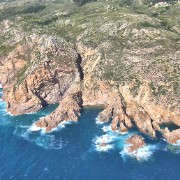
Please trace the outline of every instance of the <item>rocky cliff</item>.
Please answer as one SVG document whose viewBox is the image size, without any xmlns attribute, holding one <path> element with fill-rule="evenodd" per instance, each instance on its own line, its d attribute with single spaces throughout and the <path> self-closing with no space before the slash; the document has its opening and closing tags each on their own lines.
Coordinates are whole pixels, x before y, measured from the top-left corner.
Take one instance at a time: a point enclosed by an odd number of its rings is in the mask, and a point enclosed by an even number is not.
<svg viewBox="0 0 180 180">
<path fill-rule="evenodd" d="M 158 131 L 166 138 L 169 143 L 177 143 L 180 138 L 179 135 L 180 118 L 179 93 L 179 54 L 179 28 L 177 19 L 171 13 L 171 8 L 163 12 L 173 19 L 170 25 L 162 18 L 162 13 L 155 17 L 149 14 L 149 7 L 143 6 L 147 10 L 147 14 L 138 7 L 133 9 L 118 5 L 116 1 L 108 2 L 98 2 L 93 2 L 80 7 L 69 2 L 69 9 L 65 3 L 52 3 L 53 13 L 49 11 L 49 1 L 42 5 L 34 5 L 29 9 L 28 5 L 21 4 L 15 8 L 17 10 L 14 16 L 9 16 L 5 21 L 6 10 L 14 7 L 13 3 L 7 7 L 7 4 L 3 5 L 3 10 L 2 14 L 4 18 L 1 22 L 0 27 L 1 36 L 0 37 L 1 49 L 0 58 L 0 81 L 4 90 L 4 94 L 3 98 L 7 104 L 7 109 L 11 114 L 16 115 L 36 112 L 48 105 L 58 103 L 59 105 L 57 109 L 49 115 L 36 122 L 36 126 L 43 128 L 48 132 L 52 131 L 60 123 L 65 120 L 70 120 L 77 121 L 81 113 L 83 106 L 95 106 L 99 105 L 104 107 L 103 111 L 99 113 L 98 120 L 102 122 L 111 121 L 111 127 L 113 131 L 117 130 L 123 132 L 135 126 L 142 132 L 154 138 L 155 138 Z M 168 130 L 168 124 L 175 124 L 178 128 L 172 131 Z M 151 6 L 151 11 L 160 11 Z M 179 6 L 177 3 L 176 8 L 178 13 Z M 19 13 L 19 6 L 22 8 Z"/>
</svg>

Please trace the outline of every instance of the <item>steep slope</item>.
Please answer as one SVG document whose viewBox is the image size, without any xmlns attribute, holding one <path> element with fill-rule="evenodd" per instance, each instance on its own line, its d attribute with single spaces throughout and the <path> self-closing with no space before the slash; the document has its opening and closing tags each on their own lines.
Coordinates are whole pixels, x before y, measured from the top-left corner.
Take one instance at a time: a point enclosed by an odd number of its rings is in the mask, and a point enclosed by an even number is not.
<svg viewBox="0 0 180 180">
<path fill-rule="evenodd" d="M 80 81 L 80 76 L 78 67 L 79 65 L 78 55 L 71 45 L 64 40 L 45 36 L 31 35 L 24 38 L 22 43 L 18 44 L 17 46 L 4 61 L 1 67 L 1 82 L 4 88 L 4 97 L 7 103 L 7 110 L 13 114 L 19 114 L 36 112 L 46 105 L 51 104 L 58 103 L 63 97 L 65 93 L 71 86 Z"/>
</svg>

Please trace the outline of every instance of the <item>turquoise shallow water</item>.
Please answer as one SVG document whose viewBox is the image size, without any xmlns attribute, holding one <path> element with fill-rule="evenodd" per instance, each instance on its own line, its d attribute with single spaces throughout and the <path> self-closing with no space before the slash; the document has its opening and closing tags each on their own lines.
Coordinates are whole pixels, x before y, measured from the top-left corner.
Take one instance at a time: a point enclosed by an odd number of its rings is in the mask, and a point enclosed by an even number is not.
<svg viewBox="0 0 180 180">
<path fill-rule="evenodd" d="M 149 180 L 164 179 L 176 180 L 180 179 L 180 172 L 179 168 L 180 164 L 180 156 L 179 147 L 168 146 L 163 140 L 153 140 L 145 136 L 145 141 L 149 144 L 144 154 L 146 158 L 139 161 L 126 155 L 123 150 L 125 139 L 131 134 L 139 132 L 134 129 L 129 134 L 122 135 L 109 131 L 108 124 L 96 124 L 96 118 L 100 110 L 97 108 L 84 109 L 81 117 L 78 123 L 71 123 L 59 128 L 57 131 L 46 135 L 40 131 L 34 132 L 30 130 L 32 124 L 40 117 L 48 114 L 56 108 L 56 105 L 47 107 L 46 109 L 33 115 L 13 116 L 8 115 L 5 110 L 5 103 L 0 100 L 0 179 L 49 179 L 78 179 L 82 180 L 87 179 L 91 180 L 96 179 L 108 180 L 111 179 L 135 179 L 133 180 L 145 179 Z M 109 141 L 109 150 L 99 148 L 98 143 L 103 141 Z"/>
</svg>

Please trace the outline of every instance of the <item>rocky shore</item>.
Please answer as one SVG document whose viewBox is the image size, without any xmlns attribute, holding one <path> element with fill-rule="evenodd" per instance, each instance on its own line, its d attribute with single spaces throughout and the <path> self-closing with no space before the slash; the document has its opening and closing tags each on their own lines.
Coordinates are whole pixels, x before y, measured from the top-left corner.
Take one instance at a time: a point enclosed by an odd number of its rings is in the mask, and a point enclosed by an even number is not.
<svg viewBox="0 0 180 180">
<path fill-rule="evenodd" d="M 40 119 L 36 123 L 36 127 L 45 128 L 47 133 L 52 131 L 60 122 L 70 120 L 77 121 L 84 106 L 100 106 L 105 107 L 103 111 L 99 113 L 98 118 L 99 122 L 111 122 L 111 128 L 113 131 L 126 132 L 130 129 L 135 126 L 143 133 L 155 138 L 157 137 L 157 132 L 161 133 L 168 143 L 175 144 L 180 140 L 180 129 L 170 131 L 167 124 L 174 124 L 180 127 L 180 113 L 177 88 L 175 88 L 176 79 L 179 75 L 176 68 L 176 62 L 178 65 L 179 49 L 171 46 L 173 38 L 178 36 L 174 33 L 163 29 L 150 28 L 141 27 L 138 31 L 137 18 L 127 13 L 126 17 L 120 17 L 120 21 L 112 19 L 107 15 L 108 22 L 114 20 L 113 25 L 120 30 L 111 34 L 109 25 L 104 21 L 97 20 L 100 28 L 93 25 L 91 27 L 92 32 L 105 33 L 107 38 L 98 39 L 99 42 L 95 47 L 86 43 L 85 40 L 91 41 L 91 37 L 95 43 L 97 38 L 95 33 L 91 36 L 85 37 L 88 28 L 78 34 L 71 35 L 77 37 L 74 43 L 68 41 L 64 38 L 51 35 L 25 32 L 19 27 L 17 28 L 10 19 L 2 21 L 0 25 L 0 32 L 5 36 L 10 30 L 13 47 L 6 55 L 2 53 L 0 55 L 0 79 L 4 92 L 3 99 L 7 105 L 7 111 L 13 115 L 17 115 L 36 112 L 50 104 L 58 103 L 59 105 L 56 110 L 49 115 Z M 129 147 L 129 151 L 133 151 L 144 145 L 143 141 L 138 135 L 127 140 L 134 145 Z M 158 25 L 159 21 L 147 16 L 143 16 L 136 14 L 143 22 L 152 23 L 153 19 Z M 171 67 L 172 71 L 169 76 L 165 67 Z M 149 43 L 149 47 L 142 47 L 140 43 Z M 127 46 L 118 43 L 123 41 L 128 42 Z M 167 47 L 159 41 L 159 39 L 166 42 Z M 172 82 L 167 80 L 169 77 L 174 78 Z M 166 129 L 162 129 L 161 125 L 167 125 Z M 127 38 L 131 34 L 131 41 Z M 127 19 L 131 16 L 131 22 Z M 6 45 L 11 42 L 5 41 Z M 161 65 L 156 64 L 161 61 Z"/>
<path fill-rule="evenodd" d="M 169 143 L 176 143 L 180 139 L 179 134 L 179 129 L 171 132 L 167 128 L 164 130 L 160 128 L 160 125 L 166 123 L 173 123 L 179 125 L 180 120 L 180 116 L 179 116 L 160 105 L 154 104 L 151 100 L 151 91 L 145 81 L 141 86 L 138 94 L 135 98 L 130 91 L 130 85 L 118 85 L 113 82 L 110 85 L 105 82 L 93 79 L 92 74 L 88 74 L 85 62 L 88 62 L 87 57 L 80 57 L 77 51 L 72 48 L 71 45 L 64 40 L 56 40 L 55 38 L 44 36 L 32 35 L 30 38 L 30 42 L 26 42 L 26 47 L 22 44 L 18 44 L 15 50 L 6 58 L 3 66 L 1 66 L 1 80 L 4 90 L 4 94 L 3 98 L 7 103 L 7 109 L 10 113 L 15 115 L 27 113 L 32 113 L 37 111 L 49 104 L 59 103 L 59 107 L 51 114 L 46 117 L 40 119 L 35 125 L 41 128 L 45 128 L 47 132 L 51 132 L 53 128 L 57 127 L 59 123 L 65 120 L 70 120 L 77 121 L 83 107 L 88 105 L 93 106 L 99 105 L 104 106 L 104 110 L 98 114 L 98 118 L 100 122 L 104 122 L 111 121 L 111 127 L 113 131 L 126 132 L 135 125 L 139 128 L 140 131 L 154 138 L 156 137 L 156 131 L 160 131 Z M 29 61 L 25 60 L 25 55 L 32 47 Z M 93 84 L 96 83 L 96 89 L 90 89 Z M 32 66 L 26 67 L 29 62 L 32 62 Z M 85 64 L 82 67 L 81 60 Z M 40 55 L 40 60 L 36 57 Z M 51 54 L 50 59 L 47 55 Z M 87 49 L 84 53 L 88 53 Z M 61 47 L 66 46 L 66 49 Z M 88 68 L 92 68 L 90 65 Z"/>
</svg>

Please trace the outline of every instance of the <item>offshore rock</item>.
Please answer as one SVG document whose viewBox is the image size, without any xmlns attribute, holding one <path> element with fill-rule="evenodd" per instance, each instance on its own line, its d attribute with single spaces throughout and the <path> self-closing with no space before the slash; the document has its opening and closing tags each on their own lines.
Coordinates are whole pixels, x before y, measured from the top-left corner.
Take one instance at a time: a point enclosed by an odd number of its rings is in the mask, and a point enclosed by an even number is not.
<svg viewBox="0 0 180 180">
<path fill-rule="evenodd" d="M 142 137 L 138 135 L 132 135 L 131 137 L 126 140 L 127 148 L 128 153 L 131 154 L 129 153 L 137 154 L 138 150 L 139 149 L 145 146 L 146 145 Z"/>
</svg>

